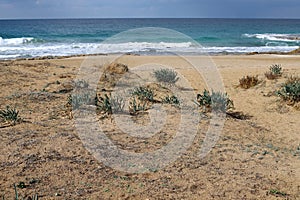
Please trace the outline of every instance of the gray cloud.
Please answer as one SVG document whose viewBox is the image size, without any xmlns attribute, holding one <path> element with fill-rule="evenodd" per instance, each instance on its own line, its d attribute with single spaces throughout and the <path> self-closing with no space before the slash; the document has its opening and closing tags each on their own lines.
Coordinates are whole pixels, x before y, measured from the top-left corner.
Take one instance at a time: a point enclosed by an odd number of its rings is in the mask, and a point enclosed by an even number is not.
<svg viewBox="0 0 300 200">
<path fill-rule="evenodd" d="M 0 18 L 79 18 L 92 17 L 96 18 L 111 17 L 216 17 L 220 18 L 224 17 L 255 18 L 262 18 L 266 17 L 271 18 L 300 18 L 300 0 L 0 0 Z"/>
</svg>

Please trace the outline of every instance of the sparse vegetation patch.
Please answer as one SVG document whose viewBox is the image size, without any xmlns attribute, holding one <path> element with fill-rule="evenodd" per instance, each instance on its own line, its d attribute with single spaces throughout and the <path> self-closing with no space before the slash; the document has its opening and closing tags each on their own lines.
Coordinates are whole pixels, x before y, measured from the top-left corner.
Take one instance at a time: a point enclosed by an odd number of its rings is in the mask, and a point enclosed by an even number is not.
<svg viewBox="0 0 300 200">
<path fill-rule="evenodd" d="M 6 109 L 4 109 L 0 110 L 0 119 L 6 122 L 13 122 L 13 124 L 14 124 L 21 119 L 19 116 L 19 111 L 16 110 L 16 108 L 11 108 L 10 106 L 6 106 Z"/>
<path fill-rule="evenodd" d="M 282 76 L 282 69 L 281 65 L 277 64 L 273 64 L 275 65 L 270 66 L 269 71 L 265 73 L 266 78 L 270 80 L 273 80 L 278 78 Z"/>
<path fill-rule="evenodd" d="M 172 84 L 176 83 L 179 79 L 179 77 L 177 77 L 177 72 L 173 71 L 175 70 L 167 69 L 162 69 L 154 71 L 154 75 L 157 80 L 157 81 L 167 83 Z"/>
<path fill-rule="evenodd" d="M 259 82 L 258 76 L 248 76 L 247 74 L 247 76 L 240 79 L 239 81 L 239 85 L 241 88 L 248 89 L 252 87 L 257 85 Z"/>
<path fill-rule="evenodd" d="M 209 112 L 213 111 L 226 113 L 225 112 L 228 110 L 232 108 L 234 108 L 233 102 L 228 96 L 226 93 L 216 92 L 212 91 L 212 93 L 211 94 L 208 90 L 204 90 L 203 94 L 198 94 L 195 102 L 199 107 L 203 109 L 204 112 Z"/>
<path fill-rule="evenodd" d="M 293 105 L 299 102 L 300 102 L 300 77 L 290 77 L 281 87 L 281 89 L 276 92 L 278 96 L 279 96 L 290 105 Z"/>
</svg>

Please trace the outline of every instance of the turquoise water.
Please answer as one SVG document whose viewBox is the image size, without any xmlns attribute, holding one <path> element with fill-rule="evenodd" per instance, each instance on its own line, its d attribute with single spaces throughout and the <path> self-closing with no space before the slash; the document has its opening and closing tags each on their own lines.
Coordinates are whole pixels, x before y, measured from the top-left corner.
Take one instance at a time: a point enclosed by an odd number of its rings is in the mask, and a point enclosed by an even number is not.
<svg viewBox="0 0 300 200">
<path fill-rule="evenodd" d="M 144 54 L 162 54 L 171 51 L 190 53 L 244 53 L 256 51 L 261 52 L 265 52 L 276 51 L 285 52 L 293 50 L 299 47 L 300 41 L 300 20 L 274 19 L 58 19 L 48 20 L 0 20 L 0 59 L 6 59 L 43 56 L 50 55 L 70 55 L 96 53 L 126 53 L 130 52 Z M 167 34 L 161 29 L 150 29 L 154 32 L 149 34 L 149 29 L 141 30 L 137 32 L 130 32 L 133 34 L 122 35 L 123 39 L 112 41 L 107 39 L 124 31 L 145 27 L 157 27 L 170 29 L 183 33 L 202 45 L 201 48 L 190 41 L 176 34 Z"/>
</svg>

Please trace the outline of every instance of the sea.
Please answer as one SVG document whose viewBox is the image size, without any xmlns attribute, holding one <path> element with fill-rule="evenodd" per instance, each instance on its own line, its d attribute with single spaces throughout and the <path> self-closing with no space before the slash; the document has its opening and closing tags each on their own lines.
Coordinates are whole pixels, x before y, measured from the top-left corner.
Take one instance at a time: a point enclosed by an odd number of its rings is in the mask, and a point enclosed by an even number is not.
<svg viewBox="0 0 300 200">
<path fill-rule="evenodd" d="M 288 52 L 299 48 L 300 42 L 300 19 L 200 19 L 176 18 L 169 19 L 165 18 L 161 19 L 157 18 L 151 19 L 48 19 L 0 20 L 0 59 L 32 58 L 36 57 L 53 56 L 67 56 L 85 54 L 100 54 L 129 53 L 151 55 L 174 53 L 203 54 L 241 54 L 253 52 Z"/>
</svg>

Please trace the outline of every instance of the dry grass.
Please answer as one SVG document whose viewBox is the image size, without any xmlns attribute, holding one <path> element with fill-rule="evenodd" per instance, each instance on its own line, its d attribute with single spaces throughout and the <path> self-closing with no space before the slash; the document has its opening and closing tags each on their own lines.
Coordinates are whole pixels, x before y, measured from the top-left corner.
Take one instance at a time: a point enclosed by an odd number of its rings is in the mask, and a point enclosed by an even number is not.
<svg viewBox="0 0 300 200">
<path fill-rule="evenodd" d="M 239 82 L 239 86 L 242 88 L 247 89 L 257 85 L 259 83 L 258 76 L 248 76 L 247 74 L 247 76 L 240 79 Z"/>
<path fill-rule="evenodd" d="M 282 76 L 282 69 L 281 65 L 277 64 L 273 64 L 275 65 L 270 66 L 269 71 L 265 73 L 265 77 L 270 80 L 273 80 L 278 78 Z"/>
</svg>

